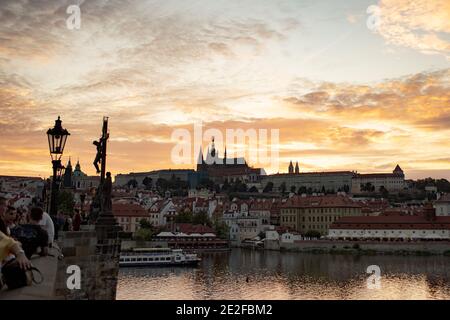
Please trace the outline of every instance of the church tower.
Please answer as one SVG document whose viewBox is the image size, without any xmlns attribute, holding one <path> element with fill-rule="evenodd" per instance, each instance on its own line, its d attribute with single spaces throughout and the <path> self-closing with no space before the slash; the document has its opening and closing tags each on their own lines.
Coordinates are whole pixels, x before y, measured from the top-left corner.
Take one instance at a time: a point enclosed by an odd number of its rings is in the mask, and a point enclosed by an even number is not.
<svg viewBox="0 0 450 320">
<path fill-rule="evenodd" d="M 394 174 L 399 176 L 403 176 L 404 178 L 404 172 L 398 164 L 397 165 L 394 170 L 393 173 Z"/>
<path fill-rule="evenodd" d="M 69 157 L 69 160 L 66 166 L 63 178 L 63 187 L 66 188 L 71 188 L 72 186 L 72 169 L 71 160 Z"/>
<path fill-rule="evenodd" d="M 224 153 L 223 164 L 226 165 L 227 163 L 226 159 L 227 157 L 227 152 L 226 147 L 225 145 Z"/>
<path fill-rule="evenodd" d="M 199 153 L 197 161 L 197 171 L 198 171 L 202 170 L 204 163 L 203 155 L 202 151 L 202 147 L 200 147 Z"/>
<path fill-rule="evenodd" d="M 299 169 L 298 160 L 296 163 L 295 170 L 295 174 L 299 174 Z"/>
<path fill-rule="evenodd" d="M 289 166 L 288 170 L 289 174 L 293 174 L 294 173 L 294 169 L 292 161 L 291 160 Z"/>
</svg>

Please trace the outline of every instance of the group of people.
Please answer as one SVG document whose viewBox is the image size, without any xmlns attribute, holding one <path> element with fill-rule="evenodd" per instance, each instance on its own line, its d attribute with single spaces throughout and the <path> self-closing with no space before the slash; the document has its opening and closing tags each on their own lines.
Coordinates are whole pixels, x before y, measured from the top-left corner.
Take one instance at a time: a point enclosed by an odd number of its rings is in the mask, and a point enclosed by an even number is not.
<svg viewBox="0 0 450 320">
<path fill-rule="evenodd" d="M 58 230 L 67 231 L 79 231 L 82 225 L 88 224 L 88 218 L 85 214 L 81 214 L 78 209 L 74 209 L 74 214 L 72 217 L 69 215 L 62 212 L 57 213 L 56 223 L 58 228 Z"/>
<path fill-rule="evenodd" d="M 16 208 L 8 203 L 7 199 L 0 197 L 0 275 L 2 266 L 14 259 L 15 259 L 22 269 L 26 270 L 31 267 L 30 259 L 33 255 L 48 256 L 48 249 L 52 247 L 55 239 L 57 239 L 59 230 L 64 231 L 79 231 L 82 225 L 88 224 L 88 217 L 80 212 L 76 208 L 73 216 L 59 212 L 53 220 L 48 213 L 38 206 L 34 206 L 29 208 Z"/>
<path fill-rule="evenodd" d="M 31 266 L 30 260 L 33 255 L 37 254 L 43 256 L 48 255 L 48 248 L 52 246 L 55 235 L 55 226 L 50 216 L 39 207 L 33 207 L 29 210 L 19 210 L 9 205 L 6 199 L 0 197 L 0 273 L 1 271 L 1 266 L 6 264 L 10 260 L 15 259 L 22 269 L 29 269 Z"/>
</svg>

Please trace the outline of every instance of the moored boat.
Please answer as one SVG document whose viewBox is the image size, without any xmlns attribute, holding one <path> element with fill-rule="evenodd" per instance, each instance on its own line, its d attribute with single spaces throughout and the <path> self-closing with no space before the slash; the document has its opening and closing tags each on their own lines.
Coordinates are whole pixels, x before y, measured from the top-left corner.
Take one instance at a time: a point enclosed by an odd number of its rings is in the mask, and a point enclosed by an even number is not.
<svg viewBox="0 0 450 320">
<path fill-rule="evenodd" d="M 185 253 L 182 249 L 160 248 L 135 248 L 127 251 L 122 251 L 120 257 L 119 266 L 124 267 L 148 266 L 193 265 L 198 264 L 201 260 L 195 253 Z"/>
</svg>

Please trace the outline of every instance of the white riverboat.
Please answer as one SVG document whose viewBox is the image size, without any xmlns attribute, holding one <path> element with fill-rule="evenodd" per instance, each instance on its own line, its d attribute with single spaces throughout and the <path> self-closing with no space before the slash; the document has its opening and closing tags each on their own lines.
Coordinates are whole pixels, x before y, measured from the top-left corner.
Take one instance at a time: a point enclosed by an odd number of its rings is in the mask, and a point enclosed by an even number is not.
<svg viewBox="0 0 450 320">
<path fill-rule="evenodd" d="M 180 265 L 197 265 L 201 260 L 196 254 L 190 253 L 185 253 L 182 249 L 160 248 L 136 248 L 126 251 L 122 251 L 120 255 L 119 266 L 123 267 L 150 266 Z"/>
</svg>

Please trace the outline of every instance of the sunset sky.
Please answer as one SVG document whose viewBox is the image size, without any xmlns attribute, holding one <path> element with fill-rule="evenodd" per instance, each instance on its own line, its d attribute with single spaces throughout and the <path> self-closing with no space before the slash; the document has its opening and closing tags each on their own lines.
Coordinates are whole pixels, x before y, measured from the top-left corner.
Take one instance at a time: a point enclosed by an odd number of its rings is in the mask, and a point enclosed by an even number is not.
<svg viewBox="0 0 450 320">
<path fill-rule="evenodd" d="M 41 0 L 0 0 L 0 175 L 50 176 L 51 164 L 45 132 L 59 115 L 70 133 L 62 161 L 80 159 L 83 171 L 94 175 L 92 163 L 96 153 L 92 141 L 99 137 L 103 115 L 110 116 L 110 140 L 108 166 L 112 174 L 180 167 L 172 163 L 170 155 L 175 143 L 170 137 L 175 128 L 192 129 L 195 122 L 202 121 L 205 128 L 230 129 L 280 129 L 280 168 L 264 167 L 268 173 L 286 172 L 289 160 L 298 161 L 302 171 L 356 170 L 360 172 L 390 172 L 398 162 L 408 178 L 435 177 L 450 178 L 450 0 L 354 0 L 350 1 L 254 0 Z M 81 29 L 67 29 L 67 6 L 79 3 L 81 10 Z M 372 4 L 380 8 L 380 24 L 375 30 L 366 22 L 374 16 L 366 11 Z"/>
</svg>

